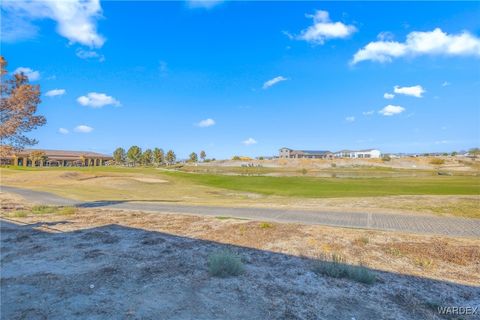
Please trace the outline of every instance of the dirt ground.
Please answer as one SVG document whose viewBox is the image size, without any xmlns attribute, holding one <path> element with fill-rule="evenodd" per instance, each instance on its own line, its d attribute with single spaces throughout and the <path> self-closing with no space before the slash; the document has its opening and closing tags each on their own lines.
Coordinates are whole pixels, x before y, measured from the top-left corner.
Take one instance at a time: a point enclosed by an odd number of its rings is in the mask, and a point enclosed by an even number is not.
<svg viewBox="0 0 480 320">
<path fill-rule="evenodd" d="M 30 210 L 30 205 L 14 195 L 1 194 L 2 211 L 1 228 L 1 319 L 296 319 L 442 319 L 437 310 L 438 306 L 480 307 L 480 240 L 289 224 L 270 223 L 233 219 L 124 211 L 81 209 L 70 215 L 34 214 L 18 217 L 19 210 Z M 349 279 L 338 279 L 316 274 L 311 270 L 316 258 L 325 253 L 342 254 L 350 264 L 363 264 L 375 274 L 376 282 L 370 285 L 359 283 Z M 228 248 L 240 255 L 245 266 L 245 273 L 237 277 L 219 278 L 210 276 L 207 267 L 208 255 L 222 248 Z M 478 314 L 465 319 L 479 319 Z"/>
</svg>

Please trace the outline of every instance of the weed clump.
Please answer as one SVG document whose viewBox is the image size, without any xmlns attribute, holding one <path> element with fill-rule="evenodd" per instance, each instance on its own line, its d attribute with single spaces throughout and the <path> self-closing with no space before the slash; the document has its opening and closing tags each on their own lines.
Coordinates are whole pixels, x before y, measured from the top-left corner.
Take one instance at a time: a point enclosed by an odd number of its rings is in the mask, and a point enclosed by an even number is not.
<svg viewBox="0 0 480 320">
<path fill-rule="evenodd" d="M 236 254 L 228 250 L 222 250 L 213 253 L 209 255 L 208 260 L 208 271 L 211 276 L 219 277 L 223 278 L 231 276 L 236 276 L 241 275 L 244 271 L 244 267 L 240 257 Z"/>
<path fill-rule="evenodd" d="M 360 283 L 369 284 L 373 284 L 376 279 L 374 274 L 364 266 L 357 266 L 348 264 L 345 258 L 341 255 L 334 253 L 330 255 L 323 255 L 318 259 L 314 262 L 313 266 L 312 271 L 318 274 L 324 275 L 335 278 L 345 278 L 353 280 Z"/>
</svg>

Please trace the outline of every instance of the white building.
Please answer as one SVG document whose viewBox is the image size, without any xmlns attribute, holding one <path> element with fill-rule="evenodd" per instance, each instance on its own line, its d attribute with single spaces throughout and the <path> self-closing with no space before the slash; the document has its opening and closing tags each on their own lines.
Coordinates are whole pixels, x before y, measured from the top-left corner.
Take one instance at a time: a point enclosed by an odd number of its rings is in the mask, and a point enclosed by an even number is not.
<svg viewBox="0 0 480 320">
<path fill-rule="evenodd" d="M 381 154 L 380 150 L 374 149 L 369 149 L 365 150 L 343 150 L 336 152 L 335 153 L 335 157 L 338 158 L 380 158 Z"/>
<path fill-rule="evenodd" d="M 287 148 L 281 148 L 279 151 L 279 158 L 288 158 L 293 159 L 303 158 L 322 159 L 345 158 L 380 158 L 381 154 L 379 150 L 375 149 L 359 150 L 343 150 L 335 152 L 326 151 L 310 150 L 295 150 Z"/>
</svg>

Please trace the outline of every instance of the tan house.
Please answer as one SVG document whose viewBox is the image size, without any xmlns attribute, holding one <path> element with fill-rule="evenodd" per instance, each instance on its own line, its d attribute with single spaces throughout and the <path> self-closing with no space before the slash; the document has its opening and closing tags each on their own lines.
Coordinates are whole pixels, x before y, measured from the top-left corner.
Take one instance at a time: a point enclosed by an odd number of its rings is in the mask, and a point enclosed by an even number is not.
<svg viewBox="0 0 480 320">
<path fill-rule="evenodd" d="M 38 166 L 102 166 L 113 160 L 112 156 L 107 155 L 94 152 L 84 151 L 46 150 L 48 149 L 26 149 L 16 152 L 12 155 L 0 158 L 0 164 L 4 165 L 25 166 L 29 166 L 33 167 Z"/>
</svg>

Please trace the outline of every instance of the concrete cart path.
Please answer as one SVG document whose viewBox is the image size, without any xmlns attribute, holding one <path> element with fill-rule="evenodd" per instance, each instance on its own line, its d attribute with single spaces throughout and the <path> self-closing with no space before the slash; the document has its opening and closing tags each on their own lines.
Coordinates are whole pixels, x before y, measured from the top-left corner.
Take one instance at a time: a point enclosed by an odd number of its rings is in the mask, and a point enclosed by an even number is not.
<svg viewBox="0 0 480 320">
<path fill-rule="evenodd" d="M 225 216 L 255 220 L 325 225 L 343 227 L 383 230 L 467 237 L 480 237 L 480 219 L 471 219 L 452 217 L 442 217 L 419 215 L 348 212 L 333 212 L 284 209 L 230 207 L 185 205 L 160 202 L 114 201 L 103 201 L 83 202 L 62 197 L 51 193 L 36 191 L 14 187 L 0 186 L 0 191 L 18 194 L 27 200 L 37 204 L 73 206 L 88 208 L 103 208 L 146 211 L 164 213 L 173 213 L 212 216 Z"/>
</svg>

